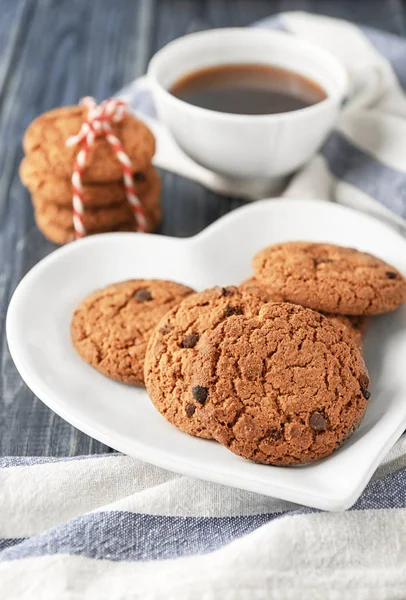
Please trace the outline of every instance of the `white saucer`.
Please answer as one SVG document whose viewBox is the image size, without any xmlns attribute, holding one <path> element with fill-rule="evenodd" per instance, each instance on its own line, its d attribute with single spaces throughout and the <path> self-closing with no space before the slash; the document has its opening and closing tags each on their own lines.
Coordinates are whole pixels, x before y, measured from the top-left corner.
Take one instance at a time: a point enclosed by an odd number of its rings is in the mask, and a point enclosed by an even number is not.
<svg viewBox="0 0 406 600">
<path fill-rule="evenodd" d="M 365 341 L 366 360 L 371 376 L 371 398 L 365 419 L 356 433 L 339 451 L 323 461 L 299 468 L 280 468 L 253 464 L 234 455 L 214 442 L 193 438 L 179 431 L 164 420 L 151 404 L 145 391 L 114 382 L 89 367 L 77 354 L 70 341 L 69 326 L 74 307 L 91 291 L 113 282 L 136 277 L 173 279 L 200 289 L 211 286 L 238 283 L 250 275 L 250 261 L 255 252 L 266 245 L 287 240 L 307 240 L 324 241 L 351 246 L 374 253 L 406 274 L 406 241 L 393 230 L 370 217 L 343 207 L 318 201 L 278 199 L 259 202 L 232 212 L 192 239 L 177 239 L 147 234 L 115 233 L 94 236 L 65 246 L 44 259 L 27 274 L 18 287 L 11 301 L 7 318 L 7 335 L 11 354 L 22 377 L 35 394 L 54 411 L 81 430 L 115 449 L 173 471 L 327 510 L 341 510 L 349 507 L 356 501 L 381 460 L 406 427 L 406 307 L 373 321 Z"/>
</svg>

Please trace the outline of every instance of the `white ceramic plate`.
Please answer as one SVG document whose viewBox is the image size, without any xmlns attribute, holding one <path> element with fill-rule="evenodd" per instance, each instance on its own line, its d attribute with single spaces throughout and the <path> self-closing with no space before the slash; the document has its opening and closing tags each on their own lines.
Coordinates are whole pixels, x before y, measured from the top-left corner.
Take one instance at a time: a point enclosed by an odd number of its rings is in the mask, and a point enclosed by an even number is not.
<svg viewBox="0 0 406 600">
<path fill-rule="evenodd" d="M 73 309 L 91 291 L 116 281 L 137 277 L 174 279 L 200 290 L 210 286 L 238 283 L 250 275 L 250 261 L 255 252 L 266 245 L 288 240 L 314 240 L 353 246 L 376 254 L 406 273 L 406 241 L 393 230 L 370 217 L 343 207 L 318 201 L 281 199 L 256 203 L 229 214 L 192 239 L 178 239 L 152 235 L 117 233 L 94 236 L 59 249 L 36 265 L 19 284 L 10 304 L 7 320 L 7 334 L 11 354 L 22 377 L 35 394 L 54 411 L 79 429 L 115 449 L 173 471 L 327 510 L 340 510 L 350 507 L 358 498 L 380 461 L 406 427 L 406 309 L 377 318 L 368 332 L 365 344 L 366 359 L 372 381 L 372 395 L 365 418 L 358 431 L 339 451 L 323 461 L 297 468 L 280 468 L 254 464 L 240 458 L 213 442 L 190 437 L 166 422 L 152 405 L 145 391 L 117 383 L 96 372 L 79 357 L 71 344 L 69 329 Z"/>
</svg>

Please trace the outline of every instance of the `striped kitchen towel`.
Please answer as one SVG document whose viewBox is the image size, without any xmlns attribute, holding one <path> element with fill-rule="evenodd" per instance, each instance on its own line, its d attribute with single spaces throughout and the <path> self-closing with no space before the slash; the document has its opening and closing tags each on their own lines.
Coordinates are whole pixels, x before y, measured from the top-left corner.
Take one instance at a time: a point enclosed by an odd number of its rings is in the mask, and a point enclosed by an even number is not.
<svg viewBox="0 0 406 600">
<path fill-rule="evenodd" d="M 0 598 L 26 600 L 271 600 L 403 600 L 406 595 L 406 436 L 403 436 L 381 466 L 354 507 L 345 513 L 325 513 L 271 498 L 177 475 L 119 454 L 69 459 L 21 458 L 0 459 Z"/>
<path fill-rule="evenodd" d="M 395 445 L 353 508 L 345 513 L 325 513 L 267 497 L 177 475 L 119 454 L 69 459 L 29 458 L 0 458 L 0 598 L 10 600 L 164 600 L 400 600 L 406 597 L 406 435 Z M 402 227 L 406 218 L 406 103 L 402 86 L 406 84 L 406 42 L 391 35 L 364 29 L 343 22 L 290 12 L 260 25 L 287 30 L 327 47 L 347 64 L 358 95 L 317 157 L 294 177 L 285 193 L 289 196 L 318 196 L 373 212 Z M 136 82 L 124 91 L 136 109 L 152 117 L 154 113 L 145 82 Z M 219 180 L 186 160 L 184 174 L 222 191 L 235 191 L 231 182 Z M 161 165 L 175 169 L 164 137 L 157 157 Z"/>
</svg>

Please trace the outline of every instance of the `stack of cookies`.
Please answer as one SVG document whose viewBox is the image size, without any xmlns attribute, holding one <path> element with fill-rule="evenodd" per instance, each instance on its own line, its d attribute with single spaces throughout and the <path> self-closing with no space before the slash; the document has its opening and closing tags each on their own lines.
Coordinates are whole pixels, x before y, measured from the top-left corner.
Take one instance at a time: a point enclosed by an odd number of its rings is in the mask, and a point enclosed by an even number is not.
<svg viewBox="0 0 406 600">
<path fill-rule="evenodd" d="M 362 354 L 362 337 L 367 317 L 395 309 L 406 301 L 406 279 L 395 269 L 374 256 L 351 249 L 325 244 L 291 242 L 266 248 L 253 257 L 254 277 L 239 286 L 217 287 L 197 293 L 181 284 L 157 280 L 133 280 L 109 286 L 94 293 L 81 303 L 72 319 L 72 340 L 80 355 L 91 365 L 106 375 L 127 383 L 145 385 L 153 404 L 169 422 L 190 435 L 215 440 L 239 456 L 259 463 L 286 466 L 308 463 L 329 456 L 359 427 L 370 400 L 369 378 Z"/>
<path fill-rule="evenodd" d="M 57 244 L 64 244 L 75 239 L 73 224 L 72 188 L 71 179 L 78 151 L 78 146 L 66 147 L 66 140 L 78 133 L 87 116 L 87 108 L 80 106 L 70 106 L 49 111 L 35 119 L 28 128 L 23 139 L 23 145 L 26 155 L 21 164 L 20 177 L 32 196 L 36 223 L 46 238 Z M 123 181 L 123 168 L 105 137 L 101 136 L 96 138 L 89 152 L 82 175 L 84 212 L 82 221 L 88 235 L 110 231 L 136 231 L 136 226 L 133 213 L 127 201 Z M 159 175 L 151 163 L 155 150 L 155 139 L 145 124 L 132 116 L 126 116 L 123 120 L 112 125 L 113 132 L 119 139 L 132 164 L 135 193 L 143 206 L 147 222 L 147 231 L 152 231 L 158 226 L 161 216 Z"/>
</svg>

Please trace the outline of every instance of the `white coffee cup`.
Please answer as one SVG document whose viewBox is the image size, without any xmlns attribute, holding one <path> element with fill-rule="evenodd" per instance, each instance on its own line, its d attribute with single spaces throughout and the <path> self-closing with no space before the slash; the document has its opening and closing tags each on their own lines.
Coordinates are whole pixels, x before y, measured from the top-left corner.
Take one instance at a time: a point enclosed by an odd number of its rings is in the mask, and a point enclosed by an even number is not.
<svg viewBox="0 0 406 600">
<path fill-rule="evenodd" d="M 345 69 L 337 59 L 326 51 L 286 33 L 252 28 L 224 28 L 194 33 L 175 40 L 156 53 L 150 62 L 147 77 L 160 120 L 167 126 L 178 144 L 191 158 L 208 169 L 229 177 L 246 179 L 259 178 L 265 180 L 279 178 L 293 172 L 306 162 L 320 147 L 337 119 L 342 102 L 347 92 L 348 81 Z M 318 83 L 326 92 L 326 99 L 308 107 L 290 112 L 265 115 L 244 115 L 223 113 L 194 106 L 172 95 L 169 91 L 174 83 L 186 74 L 208 66 L 243 63 L 271 65 L 294 71 Z"/>
</svg>

